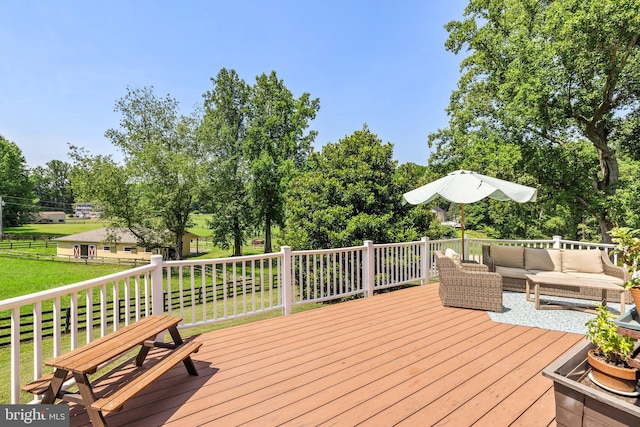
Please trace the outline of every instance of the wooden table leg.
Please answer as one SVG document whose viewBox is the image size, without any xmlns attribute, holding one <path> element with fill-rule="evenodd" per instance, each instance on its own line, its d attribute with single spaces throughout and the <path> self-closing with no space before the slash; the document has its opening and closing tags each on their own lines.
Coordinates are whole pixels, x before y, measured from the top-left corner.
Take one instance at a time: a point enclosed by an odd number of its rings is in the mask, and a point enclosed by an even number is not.
<svg viewBox="0 0 640 427">
<path fill-rule="evenodd" d="M 534 288 L 535 309 L 540 309 L 540 287 L 539 283 L 535 283 Z"/>
<path fill-rule="evenodd" d="M 190 356 L 189 356 L 182 361 L 189 374 L 193 376 L 198 376 L 197 370 Z M 173 326 L 168 329 L 173 341 L 176 345 L 180 345 L 184 342 L 177 328 L 177 326 Z"/>
<path fill-rule="evenodd" d="M 168 330 L 172 338 L 173 342 L 177 345 L 182 345 L 183 341 L 179 332 L 176 325 L 168 328 Z"/>
<path fill-rule="evenodd" d="M 620 293 L 620 313 L 621 315 L 625 314 L 626 306 L 625 308 L 626 303 L 625 299 L 626 299 L 624 290 L 623 289 Z"/>
<path fill-rule="evenodd" d="M 137 366 L 142 366 L 143 363 L 146 357 L 150 350 L 150 347 L 147 346 L 143 343 L 135 360 L 136 367 Z"/>
<path fill-rule="evenodd" d="M 526 300 L 531 302 L 535 300 L 531 299 L 530 292 L 530 280 L 528 279 L 526 279 L 525 284 L 526 288 L 525 293 L 526 291 Z"/>
<path fill-rule="evenodd" d="M 53 377 L 48 388 L 47 389 L 41 402 L 43 404 L 53 404 L 66 378 L 68 371 L 63 369 L 56 369 Z"/>
<path fill-rule="evenodd" d="M 96 399 L 90 384 L 88 377 L 84 374 L 74 373 L 74 377 L 85 408 L 94 427 L 106 427 L 107 425 L 104 417 L 101 412 L 91 408 Z"/>
</svg>

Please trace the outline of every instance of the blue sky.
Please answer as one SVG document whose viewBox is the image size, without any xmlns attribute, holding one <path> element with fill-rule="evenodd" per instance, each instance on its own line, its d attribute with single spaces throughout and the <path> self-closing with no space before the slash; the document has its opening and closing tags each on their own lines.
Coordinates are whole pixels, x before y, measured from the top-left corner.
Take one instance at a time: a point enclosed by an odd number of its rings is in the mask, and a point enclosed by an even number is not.
<svg viewBox="0 0 640 427">
<path fill-rule="evenodd" d="M 462 58 L 444 50 L 446 22 L 461 18 L 466 1 L 404 0 L 375 1 L 321 0 L 314 1 L 202 0 L 163 1 L 159 0 L 58 1 L 2 0 L 0 4 L 0 134 L 19 145 L 29 167 L 40 166 L 53 159 L 68 161 L 68 143 L 85 148 L 92 154 L 120 154 L 103 135 L 107 129 L 117 127 L 121 115 L 113 111 L 116 100 L 126 95 L 126 89 L 154 86 L 157 96 L 172 95 L 180 104 L 182 114 L 189 114 L 202 103 L 202 95 L 213 87 L 210 79 L 222 68 L 235 69 L 244 81 L 253 85 L 256 76 L 274 70 L 296 97 L 305 92 L 320 99 L 320 109 L 310 128 L 318 131 L 316 150 L 328 142 L 335 142 L 361 128 L 364 123 L 384 142 L 394 143 L 394 156 L 400 163 L 413 162 L 426 165 L 429 154 L 427 135 L 447 125 L 446 106 L 459 78 L 459 64 Z"/>
</svg>

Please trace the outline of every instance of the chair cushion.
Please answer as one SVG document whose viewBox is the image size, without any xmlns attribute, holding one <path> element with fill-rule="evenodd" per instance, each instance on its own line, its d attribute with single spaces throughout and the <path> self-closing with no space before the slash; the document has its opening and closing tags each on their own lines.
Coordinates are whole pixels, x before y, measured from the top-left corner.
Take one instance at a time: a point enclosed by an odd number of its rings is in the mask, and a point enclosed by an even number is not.
<svg viewBox="0 0 640 427">
<path fill-rule="evenodd" d="M 507 267 L 496 265 L 495 272 L 500 274 L 501 276 L 506 277 L 518 279 L 526 279 L 525 275 L 530 273 L 529 271 L 521 268 Z"/>
<path fill-rule="evenodd" d="M 491 245 L 490 250 L 490 254 L 493 259 L 496 266 L 510 267 L 515 268 L 524 268 L 524 247 L 520 246 L 507 246 Z"/>
<path fill-rule="evenodd" d="M 598 250 L 562 250 L 562 272 L 572 273 L 576 272 L 602 274 L 604 273 L 604 271 L 600 251 Z"/>
<path fill-rule="evenodd" d="M 451 248 L 447 248 L 445 251 L 445 256 L 446 256 L 452 259 L 456 265 L 461 266 L 462 262 L 461 261 L 461 256 Z"/>
<path fill-rule="evenodd" d="M 561 251 L 556 249 L 526 248 L 525 246 L 524 251 L 524 267 L 528 270 L 556 271 L 560 272 L 562 269 L 562 264 Z"/>
</svg>

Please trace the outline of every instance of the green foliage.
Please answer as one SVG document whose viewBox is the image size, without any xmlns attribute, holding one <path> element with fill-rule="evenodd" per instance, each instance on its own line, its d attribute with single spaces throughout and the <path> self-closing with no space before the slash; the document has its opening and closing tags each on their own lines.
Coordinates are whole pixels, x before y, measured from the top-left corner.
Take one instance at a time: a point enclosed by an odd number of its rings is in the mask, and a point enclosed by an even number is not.
<svg viewBox="0 0 640 427">
<path fill-rule="evenodd" d="M 597 316 L 586 322 L 587 329 L 586 336 L 589 341 L 596 345 L 606 359 L 613 364 L 624 364 L 629 358 L 633 350 L 636 339 L 618 334 L 617 329 L 617 325 L 614 323 L 612 314 L 603 305 L 597 305 Z"/>
<path fill-rule="evenodd" d="M 5 204 L 2 209 L 2 226 L 15 226 L 30 222 L 31 217 L 31 213 L 33 209 L 32 202 L 34 199 L 31 182 L 29 181 L 28 172 L 22 152 L 16 144 L 6 139 L 0 134 L 0 195 Z"/>
<path fill-rule="evenodd" d="M 38 166 L 30 171 L 30 179 L 33 186 L 34 192 L 38 199 L 38 203 L 43 210 L 52 210 L 63 211 L 68 214 L 75 212 L 73 208 L 74 198 L 71 185 L 71 178 L 72 168 L 71 164 L 58 160 L 52 160 L 46 163 L 45 167 Z"/>
<path fill-rule="evenodd" d="M 392 145 L 382 143 L 366 126 L 336 143 L 325 144 L 320 153 L 314 153 L 310 156 L 306 169 L 292 180 L 285 196 L 287 211 L 285 234 L 287 243 L 296 249 L 310 249 L 343 247 L 361 244 L 365 240 L 372 240 L 378 243 L 395 241 L 416 240 L 423 236 L 434 218 L 429 206 L 415 206 L 403 205 L 401 201 L 402 194 L 416 186 L 416 175 L 420 173 L 413 165 L 396 170 L 396 163 L 392 158 Z"/>
<path fill-rule="evenodd" d="M 630 154 L 640 131 L 637 82 L 640 75 L 640 20 L 637 13 L 640 8 L 640 0 L 607 0 L 536 2 L 524 0 L 484 0 L 470 2 L 465 11 L 464 19 L 446 24 L 450 35 L 445 46 L 456 54 L 466 48 L 471 53 L 462 60 L 463 73 L 448 109 L 450 117 L 449 127 L 430 136 L 430 142 L 438 148 L 432 159 L 445 172 L 463 167 L 492 175 L 496 172 L 507 179 L 512 175 L 539 184 L 539 212 L 529 212 L 527 230 L 532 227 L 543 233 L 546 221 L 566 227 L 560 234 L 576 237 L 578 224 L 591 225 L 583 217 L 585 213 L 595 219 L 603 240 L 608 241 L 607 231 L 625 216 L 616 212 L 615 194 L 622 186 L 616 147 Z M 564 221 L 555 221 L 552 209 L 558 205 L 568 208 L 564 213 L 572 217 Z"/>
<path fill-rule="evenodd" d="M 636 288 L 640 288 L 640 275 L 637 271 L 640 261 L 640 229 L 632 229 L 628 227 L 618 227 L 613 229 L 609 232 L 612 238 L 613 243 L 617 245 L 612 251 L 620 256 L 617 257 L 628 270 L 631 279 L 625 283 L 625 289 Z"/>
<path fill-rule="evenodd" d="M 237 256 L 242 255 L 242 246 L 251 229 L 254 220 L 249 189 L 251 178 L 248 159 L 244 154 L 249 96 L 249 88 L 234 70 L 227 70 L 222 68 L 216 78 L 211 79 L 215 88 L 205 94 L 205 115 L 199 134 L 205 155 L 203 193 L 201 199 L 213 214 L 210 221 L 214 242 L 224 249 L 233 248 L 233 254 Z"/>
<path fill-rule="evenodd" d="M 618 183 L 618 189 L 615 194 L 607 200 L 608 203 L 607 207 L 612 213 L 612 218 L 615 224 L 632 228 L 640 228 L 640 197 L 637 196 L 640 194 L 640 161 L 631 159 L 627 157 L 620 157 L 619 161 L 620 165 L 620 179 Z"/>
<path fill-rule="evenodd" d="M 194 208 L 193 203 L 197 189 L 199 152 L 195 134 L 197 118 L 178 116 L 178 103 L 169 96 L 162 98 L 156 96 L 151 88 L 128 90 L 127 95 L 116 102 L 115 110 L 123 114 L 119 129 L 109 129 L 105 135 L 124 153 L 125 163 L 122 167 L 108 157 L 99 156 L 91 157 L 72 147 L 72 158 L 76 160 L 73 189 L 82 199 L 98 203 L 104 207 L 103 217 L 110 218 L 114 226 L 127 227 L 139 240 L 140 245 L 149 248 L 168 246 L 175 248 L 176 257 L 181 257 L 182 239 L 190 225 L 189 214 Z"/>
<path fill-rule="evenodd" d="M 305 134 L 305 130 L 319 109 L 319 99 L 311 99 L 309 94 L 305 93 L 299 98 L 295 99 L 273 70 L 269 75 L 263 74 L 256 78 L 256 83 L 251 87 L 248 108 L 248 122 L 246 131 L 245 150 L 244 154 L 247 158 L 252 179 L 250 188 L 255 212 L 262 219 L 265 232 L 265 253 L 272 252 L 271 229 L 273 225 L 284 225 L 284 195 L 288 182 L 296 170 L 303 166 L 312 149 L 311 145 L 317 133 L 313 130 Z"/>
</svg>

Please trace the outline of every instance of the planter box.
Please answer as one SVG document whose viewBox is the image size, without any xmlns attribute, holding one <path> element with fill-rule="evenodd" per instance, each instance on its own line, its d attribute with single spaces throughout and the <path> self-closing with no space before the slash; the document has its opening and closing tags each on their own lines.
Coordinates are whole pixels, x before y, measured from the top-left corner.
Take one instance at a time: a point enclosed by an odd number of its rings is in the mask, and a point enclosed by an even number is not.
<svg viewBox="0 0 640 427">
<path fill-rule="evenodd" d="M 556 410 L 556 422 L 559 427 L 590 426 L 640 426 L 640 398 L 620 396 L 602 389 L 590 381 L 588 377 L 590 370 L 587 360 L 587 351 L 596 347 L 588 341 L 576 346 L 564 355 L 559 358 L 542 371 L 543 376 L 553 379 Z"/>
</svg>

